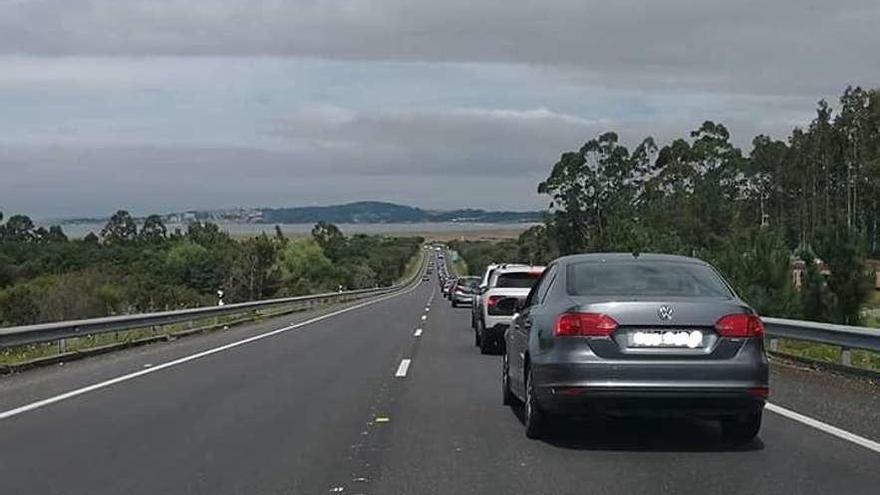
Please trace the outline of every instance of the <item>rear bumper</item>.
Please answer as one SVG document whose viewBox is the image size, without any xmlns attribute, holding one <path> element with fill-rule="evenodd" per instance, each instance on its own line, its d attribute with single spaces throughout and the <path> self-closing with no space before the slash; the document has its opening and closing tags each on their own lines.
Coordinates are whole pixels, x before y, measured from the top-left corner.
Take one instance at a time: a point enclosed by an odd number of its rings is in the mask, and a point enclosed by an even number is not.
<svg viewBox="0 0 880 495">
<path fill-rule="evenodd" d="M 702 390 L 669 388 L 659 389 L 644 389 L 613 387 L 548 387 L 535 389 L 541 406 L 552 413 L 568 415 L 579 415 L 598 414 L 612 416 L 655 416 L 659 417 L 682 416 L 692 416 L 712 418 L 736 417 L 759 411 L 765 406 L 765 397 L 755 395 L 748 389 L 706 389 Z"/>
<path fill-rule="evenodd" d="M 452 300 L 457 303 L 464 304 L 472 304 L 473 302 L 473 296 L 467 295 L 461 295 L 453 293 L 451 297 Z"/>
<path fill-rule="evenodd" d="M 662 415 L 735 416 L 761 409 L 764 405 L 769 387 L 769 370 L 762 346 L 746 344 L 730 359 L 668 359 L 603 359 L 588 351 L 577 354 L 560 355 L 552 352 L 534 357 L 531 364 L 537 398 L 543 406 L 556 412 L 577 412 L 591 410 L 613 414 Z"/>
</svg>

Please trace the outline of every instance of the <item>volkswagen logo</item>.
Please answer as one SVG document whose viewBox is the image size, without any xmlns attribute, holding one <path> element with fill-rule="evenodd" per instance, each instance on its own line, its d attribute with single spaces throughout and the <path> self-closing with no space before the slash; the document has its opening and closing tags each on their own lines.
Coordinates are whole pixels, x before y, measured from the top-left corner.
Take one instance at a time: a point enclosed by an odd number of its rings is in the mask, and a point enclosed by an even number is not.
<svg viewBox="0 0 880 495">
<path fill-rule="evenodd" d="M 671 306 L 663 305 L 658 310 L 658 315 L 660 319 L 665 320 L 670 320 L 674 312 L 673 308 Z"/>
</svg>

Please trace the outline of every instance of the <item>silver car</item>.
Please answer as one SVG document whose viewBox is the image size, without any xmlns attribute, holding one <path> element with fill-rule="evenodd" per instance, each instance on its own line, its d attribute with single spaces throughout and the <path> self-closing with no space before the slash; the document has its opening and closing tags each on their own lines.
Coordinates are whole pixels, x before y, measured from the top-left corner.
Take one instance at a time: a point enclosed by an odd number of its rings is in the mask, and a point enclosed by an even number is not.
<svg viewBox="0 0 880 495">
<path fill-rule="evenodd" d="M 450 291 L 450 299 L 452 307 L 457 307 L 461 305 L 471 305 L 478 289 L 479 279 L 478 277 L 461 277 L 456 280 Z"/>
<path fill-rule="evenodd" d="M 768 365 L 763 343 L 763 323 L 753 309 L 740 299 L 712 266 L 697 259 L 670 255 L 628 254 L 586 254 L 559 258 L 548 267 L 523 303 L 512 298 L 497 302 L 503 306 L 513 306 L 518 312 L 505 335 L 502 380 L 504 404 L 524 403 L 524 421 L 528 437 L 539 437 L 552 413 L 624 415 L 689 415 L 721 419 L 723 435 L 733 441 L 750 441 L 760 429 L 763 408 L 769 392 Z"/>
</svg>

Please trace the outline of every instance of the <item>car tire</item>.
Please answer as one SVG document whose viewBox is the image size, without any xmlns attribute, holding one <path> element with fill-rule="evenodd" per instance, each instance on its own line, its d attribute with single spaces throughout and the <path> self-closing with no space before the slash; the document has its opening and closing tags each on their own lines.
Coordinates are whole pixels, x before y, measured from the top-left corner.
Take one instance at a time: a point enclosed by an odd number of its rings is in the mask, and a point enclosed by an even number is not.
<svg viewBox="0 0 880 495">
<path fill-rule="evenodd" d="M 540 439 L 546 426 L 546 414 L 541 408 L 535 395 L 532 374 L 530 368 L 526 374 L 526 381 L 525 386 L 526 392 L 525 396 L 526 400 L 524 406 L 524 419 L 525 433 L 528 438 L 535 439 Z"/>
<path fill-rule="evenodd" d="M 521 401 L 513 393 L 510 388 L 509 377 L 509 358 L 505 352 L 502 359 L 502 395 L 503 405 L 510 406 L 520 405 Z"/>
<path fill-rule="evenodd" d="M 481 341 L 479 332 L 476 330 L 474 330 L 474 345 L 478 347 L 482 346 L 481 345 Z"/>
<path fill-rule="evenodd" d="M 455 300 L 452 300 L 451 303 L 451 307 L 456 308 L 458 307 L 457 302 L 456 304 Z"/>
<path fill-rule="evenodd" d="M 479 346 L 480 352 L 483 355 L 488 355 L 492 353 L 492 350 L 485 337 L 486 336 L 484 336 L 480 338 L 480 342 Z"/>
<path fill-rule="evenodd" d="M 486 355 L 491 354 L 493 350 L 492 347 L 492 342 L 487 337 L 483 326 L 478 323 L 478 328 L 477 332 L 479 337 L 479 346 L 481 354 Z"/>
<path fill-rule="evenodd" d="M 762 410 L 743 417 L 731 418 L 722 419 L 721 423 L 723 436 L 725 440 L 732 441 L 738 443 L 746 443 L 751 441 L 758 435 L 762 421 Z"/>
</svg>

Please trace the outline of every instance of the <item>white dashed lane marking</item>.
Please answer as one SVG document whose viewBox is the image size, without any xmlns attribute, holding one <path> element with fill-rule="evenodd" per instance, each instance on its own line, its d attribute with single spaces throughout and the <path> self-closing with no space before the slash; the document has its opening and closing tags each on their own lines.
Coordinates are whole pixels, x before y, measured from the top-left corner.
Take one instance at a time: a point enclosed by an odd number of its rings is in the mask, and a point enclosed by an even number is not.
<svg viewBox="0 0 880 495">
<path fill-rule="evenodd" d="M 406 377 L 411 361 L 410 359 L 403 359 L 400 363 L 395 374 L 395 377 Z"/>
</svg>

